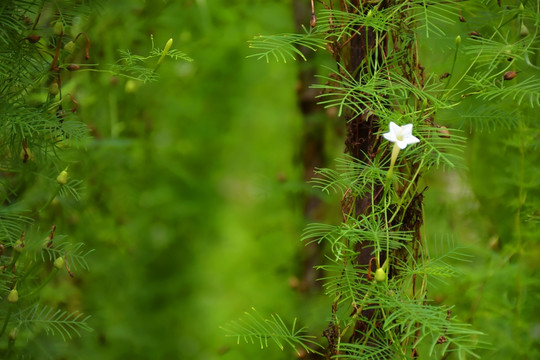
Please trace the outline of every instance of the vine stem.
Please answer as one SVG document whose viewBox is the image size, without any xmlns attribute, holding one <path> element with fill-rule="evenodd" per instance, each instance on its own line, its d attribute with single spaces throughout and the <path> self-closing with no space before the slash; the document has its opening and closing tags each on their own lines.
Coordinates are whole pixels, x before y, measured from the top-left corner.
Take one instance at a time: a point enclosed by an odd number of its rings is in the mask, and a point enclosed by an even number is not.
<svg viewBox="0 0 540 360">
<path fill-rule="evenodd" d="M 7 325 L 11 316 L 13 306 L 15 305 L 9 302 L 7 312 L 2 329 L 0 331 L 0 337 L 4 334 L 7 327 Z"/>
<path fill-rule="evenodd" d="M 59 270 L 55 267 L 54 267 L 45 279 L 38 287 L 34 289 L 29 293 L 28 293 L 24 295 L 20 298 L 29 297 L 37 293 L 54 277 L 58 271 Z"/>
<path fill-rule="evenodd" d="M 424 162 L 424 158 L 423 157 L 413 177 L 409 183 L 405 191 L 400 198 L 397 208 L 392 217 L 390 218 L 389 223 L 391 223 L 399 212 L 399 211 L 396 210 L 402 207 L 405 197 L 405 195 L 409 192 L 419 173 L 422 168 Z"/>
<path fill-rule="evenodd" d="M 518 257 L 517 261 L 518 275 L 516 283 L 517 287 L 516 317 L 516 321 L 519 323 L 522 309 L 523 287 L 522 279 L 523 269 L 523 244 L 521 230 L 521 215 L 523 204 L 525 203 L 526 195 L 523 188 L 524 178 L 524 166 L 525 168 L 524 160 L 525 156 L 524 141 L 522 136 L 520 136 L 520 145 L 519 149 L 520 155 L 519 187 L 518 194 L 518 208 L 515 217 L 515 229 L 517 248 L 516 252 Z M 520 129 L 520 133 L 523 129 L 521 124 Z"/>
<path fill-rule="evenodd" d="M 46 209 L 52 202 L 54 199 L 58 194 L 62 185 L 58 184 L 58 185 L 56 189 L 51 195 L 47 202 L 38 212 L 39 213 L 40 213 Z"/>
</svg>

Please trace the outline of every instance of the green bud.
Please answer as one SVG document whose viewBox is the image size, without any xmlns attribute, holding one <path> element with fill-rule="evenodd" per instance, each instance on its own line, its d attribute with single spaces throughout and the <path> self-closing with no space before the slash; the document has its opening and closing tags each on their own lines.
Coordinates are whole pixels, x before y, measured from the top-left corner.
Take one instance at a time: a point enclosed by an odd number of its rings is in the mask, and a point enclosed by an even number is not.
<svg viewBox="0 0 540 360">
<path fill-rule="evenodd" d="M 519 10 L 521 12 L 525 11 L 524 10 L 524 8 L 523 3 L 520 3 Z"/>
<path fill-rule="evenodd" d="M 132 79 L 130 79 L 126 81 L 125 88 L 125 92 L 128 93 L 135 93 L 138 89 L 141 83 Z"/>
<path fill-rule="evenodd" d="M 19 239 L 14 243 L 13 248 L 14 250 L 19 253 L 23 253 L 21 252 L 23 251 L 25 246 L 23 240 Z"/>
<path fill-rule="evenodd" d="M 167 42 L 164 48 L 163 53 L 167 54 L 171 47 L 173 42 L 173 40 L 171 37 Z"/>
<path fill-rule="evenodd" d="M 461 44 L 461 37 L 459 34 L 455 39 L 455 44 L 456 48 L 459 48 Z"/>
<path fill-rule="evenodd" d="M 74 52 L 75 48 L 75 43 L 72 41 L 68 41 L 64 46 L 64 50 L 71 54 Z"/>
<path fill-rule="evenodd" d="M 21 151 L 20 156 L 22 161 L 25 163 L 30 160 L 34 160 L 33 154 L 29 148 L 22 148 Z"/>
<path fill-rule="evenodd" d="M 57 183 L 61 185 L 65 185 L 66 184 L 68 179 L 68 175 L 67 168 L 60 172 L 56 179 Z"/>
<path fill-rule="evenodd" d="M 367 19 L 371 18 L 373 14 L 371 9 L 370 9 L 367 14 L 366 16 L 366 20 Z"/>
<path fill-rule="evenodd" d="M 7 298 L 8 302 L 13 303 L 17 303 L 18 301 L 18 291 L 15 289 L 14 289 L 10 291 Z"/>
<path fill-rule="evenodd" d="M 63 257 L 58 257 L 54 262 L 54 267 L 58 269 L 59 271 L 64 265 L 64 261 Z"/>
<path fill-rule="evenodd" d="M 49 93 L 54 96 L 56 96 L 59 92 L 59 86 L 57 82 L 54 82 L 50 84 L 49 89 Z"/>
<path fill-rule="evenodd" d="M 10 342 L 14 342 L 17 338 L 18 332 L 18 328 L 16 327 L 9 332 L 8 337 L 8 338 Z"/>
<path fill-rule="evenodd" d="M 53 27 L 54 33 L 55 35 L 59 36 L 63 34 L 63 23 L 61 21 L 57 21 L 54 25 L 54 29 Z"/>
<path fill-rule="evenodd" d="M 527 27 L 526 28 L 525 24 L 522 24 L 521 27 L 520 31 L 520 35 L 523 37 L 527 37 L 525 36 L 529 35 L 529 31 Z"/>
<path fill-rule="evenodd" d="M 173 40 L 171 37 L 167 42 L 165 46 L 163 52 L 162 50 L 161 56 L 156 65 L 156 70 L 158 66 L 159 67 L 165 57 L 172 46 Z"/>
<path fill-rule="evenodd" d="M 385 272 L 382 268 L 378 268 L 375 272 L 375 276 L 374 276 L 376 281 L 378 282 L 382 282 L 386 280 L 387 276 Z"/>
</svg>

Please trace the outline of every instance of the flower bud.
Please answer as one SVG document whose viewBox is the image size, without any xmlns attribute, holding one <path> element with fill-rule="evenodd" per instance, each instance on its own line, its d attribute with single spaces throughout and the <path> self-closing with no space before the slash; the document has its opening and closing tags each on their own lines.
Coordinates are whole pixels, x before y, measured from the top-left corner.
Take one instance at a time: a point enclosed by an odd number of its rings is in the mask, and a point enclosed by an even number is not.
<svg viewBox="0 0 540 360">
<path fill-rule="evenodd" d="M 26 147 L 23 147 L 21 150 L 20 156 L 23 163 L 25 163 L 30 160 L 34 160 L 34 158 L 32 153 L 30 149 Z"/>
<path fill-rule="evenodd" d="M 54 267 L 59 270 L 64 266 L 64 261 L 63 257 L 58 257 L 54 262 Z"/>
<path fill-rule="evenodd" d="M 523 37 L 527 37 L 525 36 L 529 35 L 529 31 L 527 27 L 524 25 L 526 24 L 522 24 L 521 27 L 520 32 L 520 36 Z"/>
<path fill-rule="evenodd" d="M 523 3 L 520 3 L 519 10 L 521 12 L 525 11 L 524 10 L 524 8 Z"/>
<path fill-rule="evenodd" d="M 7 298 L 8 302 L 13 303 L 19 302 L 18 301 L 18 291 L 15 289 L 14 289 L 10 291 Z"/>
<path fill-rule="evenodd" d="M 385 272 L 382 268 L 377 268 L 375 272 L 375 276 L 374 276 L 376 281 L 378 282 L 382 282 L 386 280 L 387 276 Z"/>
<path fill-rule="evenodd" d="M 22 239 L 18 239 L 14 244 L 13 247 L 14 251 L 19 252 L 17 253 L 22 253 L 22 252 L 24 249 L 25 245 Z"/>
<path fill-rule="evenodd" d="M 65 185 L 66 184 L 68 179 L 68 175 L 67 168 L 60 172 L 56 179 L 57 183 L 61 185 Z"/>
<path fill-rule="evenodd" d="M 125 88 L 125 92 L 128 93 L 135 93 L 139 87 L 140 85 L 140 83 L 132 79 L 130 79 L 126 81 Z"/>
<path fill-rule="evenodd" d="M 59 92 L 59 86 L 57 82 L 52 82 L 49 87 L 49 93 L 54 96 L 56 96 Z"/>
<path fill-rule="evenodd" d="M 367 14 L 366 17 L 366 19 L 368 19 L 372 17 L 373 15 L 372 10 L 370 9 Z"/>
<path fill-rule="evenodd" d="M 61 21 L 57 21 L 54 25 L 53 30 L 55 35 L 59 36 L 63 34 L 63 23 Z"/>
<path fill-rule="evenodd" d="M 18 328 L 16 327 L 9 332 L 8 337 L 8 338 L 10 342 L 14 342 L 17 338 L 18 332 Z"/>
<path fill-rule="evenodd" d="M 173 40 L 171 37 L 167 42 L 161 54 L 161 56 L 156 65 L 156 68 L 159 67 L 165 57 L 172 46 Z"/>
<path fill-rule="evenodd" d="M 74 52 L 75 48 L 75 43 L 72 41 L 68 41 L 64 46 L 64 50 L 65 50 L 70 54 Z"/>
<path fill-rule="evenodd" d="M 461 44 L 461 36 L 459 35 L 457 36 L 456 36 L 455 40 L 455 44 L 456 48 L 459 48 Z"/>
</svg>

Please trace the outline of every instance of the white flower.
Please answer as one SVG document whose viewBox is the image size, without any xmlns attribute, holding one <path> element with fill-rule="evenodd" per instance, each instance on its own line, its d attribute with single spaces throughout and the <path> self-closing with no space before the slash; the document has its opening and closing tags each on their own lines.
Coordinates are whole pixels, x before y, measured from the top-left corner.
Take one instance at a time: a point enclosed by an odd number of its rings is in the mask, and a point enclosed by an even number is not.
<svg viewBox="0 0 540 360">
<path fill-rule="evenodd" d="M 413 124 L 408 124 L 401 126 L 398 125 L 393 122 L 390 122 L 389 127 L 389 132 L 383 134 L 383 137 L 389 141 L 394 143 L 401 149 L 405 149 L 408 145 L 416 143 L 420 141 L 418 138 L 412 135 Z"/>
</svg>

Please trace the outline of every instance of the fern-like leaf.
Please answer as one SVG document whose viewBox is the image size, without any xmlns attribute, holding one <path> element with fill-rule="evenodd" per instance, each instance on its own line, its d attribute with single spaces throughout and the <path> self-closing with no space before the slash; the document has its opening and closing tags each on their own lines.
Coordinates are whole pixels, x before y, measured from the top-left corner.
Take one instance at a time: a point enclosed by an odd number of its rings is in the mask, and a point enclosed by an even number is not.
<svg viewBox="0 0 540 360">
<path fill-rule="evenodd" d="M 423 126 L 418 129 L 418 134 L 421 139 L 420 144 L 412 149 L 409 156 L 417 162 L 423 161 L 426 168 L 436 167 L 449 168 L 459 168 L 464 166 L 462 159 L 462 155 L 465 148 L 465 137 L 461 136 L 462 131 L 457 129 L 448 129 L 446 133 L 441 133 L 439 127 Z"/>
<path fill-rule="evenodd" d="M 413 348 L 423 341 L 429 342 L 429 356 L 433 355 L 437 346 L 442 353 L 451 352 L 456 352 L 461 356 L 462 353 L 466 353 L 474 357 L 478 358 L 478 356 L 472 349 L 478 346 L 478 336 L 483 335 L 483 333 L 472 329 L 469 324 L 465 324 L 458 321 L 455 317 L 451 317 L 451 308 L 427 305 L 421 302 L 415 301 L 406 301 L 402 299 L 395 298 L 396 303 L 394 304 L 395 310 L 389 314 L 385 320 L 383 327 L 384 331 L 397 331 L 400 335 L 400 341 L 404 341 L 408 338 L 416 338 Z"/>
<path fill-rule="evenodd" d="M 454 2 L 444 2 L 420 0 L 418 1 L 411 1 L 409 9 L 409 14 L 406 22 L 415 23 L 418 30 L 424 29 L 427 39 L 432 34 L 441 36 L 445 35 L 444 27 L 455 23 L 457 19 L 458 8 Z"/>
<path fill-rule="evenodd" d="M 319 279 L 322 283 L 325 290 L 325 294 L 336 300 L 338 304 L 352 304 L 357 307 L 363 307 L 367 302 L 371 301 L 371 298 L 366 298 L 365 294 L 367 294 L 372 284 L 361 280 L 366 271 L 365 267 L 361 268 L 351 262 L 345 263 L 341 261 L 335 261 L 335 262 L 315 267 L 316 269 L 324 271 L 325 276 Z"/>
<path fill-rule="evenodd" d="M 307 32 L 307 31 L 302 34 L 291 33 L 276 35 L 262 35 L 256 36 L 253 40 L 249 41 L 249 48 L 261 51 L 257 53 L 249 55 L 248 58 L 253 57 L 257 58 L 257 60 L 264 59 L 268 62 L 272 59 L 278 62 L 281 60 L 285 63 L 290 59 L 295 60 L 299 57 L 305 61 L 306 59 L 304 55 L 299 48 L 301 46 L 305 47 L 313 51 L 317 51 L 319 49 L 324 49 L 326 45 L 326 41 L 316 32 Z"/>
<path fill-rule="evenodd" d="M 313 340 L 314 336 L 303 335 L 305 328 L 296 329 L 296 319 L 294 319 L 290 330 L 278 314 L 273 314 L 269 319 L 263 317 L 253 308 L 251 313 L 246 311 L 246 319 L 240 319 L 236 322 L 232 322 L 227 326 L 221 328 L 228 332 L 230 337 L 236 337 L 238 344 L 242 338 L 247 343 L 258 344 L 263 348 L 267 348 L 270 340 L 276 344 L 282 351 L 287 345 L 298 353 L 300 347 L 307 352 L 316 353 L 318 352 L 308 345 L 319 347 L 322 346 Z"/>
<path fill-rule="evenodd" d="M 385 339 L 385 334 L 377 330 L 374 330 L 375 334 L 365 335 L 370 338 L 369 344 L 361 343 L 339 343 L 339 350 L 340 352 L 339 359 L 355 359 L 369 360 L 392 359 L 396 358 L 396 356 L 400 351 L 400 349 L 395 349 L 392 343 L 389 346 L 388 342 L 380 339 Z"/>
<path fill-rule="evenodd" d="M 93 249 L 88 250 L 84 249 L 84 243 L 72 243 L 62 240 L 62 237 L 55 237 L 54 247 L 44 247 L 40 253 L 43 261 L 53 261 L 60 257 L 65 257 L 69 263 L 70 269 L 77 272 L 80 267 L 85 270 L 89 270 L 89 266 L 87 260 L 88 255 L 94 251 Z"/>
<path fill-rule="evenodd" d="M 540 105 L 540 78 L 533 76 L 523 79 L 516 83 L 512 84 L 508 84 L 499 79 L 499 81 L 492 81 L 487 77 L 480 75 L 479 76 L 467 77 L 467 80 L 471 86 L 479 94 L 475 95 L 479 98 L 490 101 L 496 100 L 500 101 L 510 99 L 516 102 L 519 107 L 524 101 L 532 108 Z"/>
<path fill-rule="evenodd" d="M 508 111 L 497 104 L 487 103 L 477 103 L 474 105 L 470 105 L 464 110 L 457 110 L 461 121 L 459 128 L 463 128 L 467 127 L 476 131 L 491 131 L 500 128 L 507 129 L 509 130 L 517 126 L 519 119 L 517 115 L 517 110 Z"/>
<path fill-rule="evenodd" d="M 22 311 L 17 315 L 19 326 L 24 326 L 27 330 L 44 329 L 48 335 L 60 335 L 64 341 L 72 339 L 74 335 L 81 336 L 81 331 L 92 331 L 92 328 L 86 323 L 90 316 L 76 311 L 71 313 L 60 309 L 56 310 L 48 306 L 43 306 L 36 304 Z"/>
<path fill-rule="evenodd" d="M 20 211 L 16 210 L 11 207 L 2 207 L 0 210 L 0 243 L 4 244 L 8 243 L 12 243 L 16 241 L 22 234 L 26 225 L 32 224 L 33 219 L 25 216 Z"/>
</svg>

